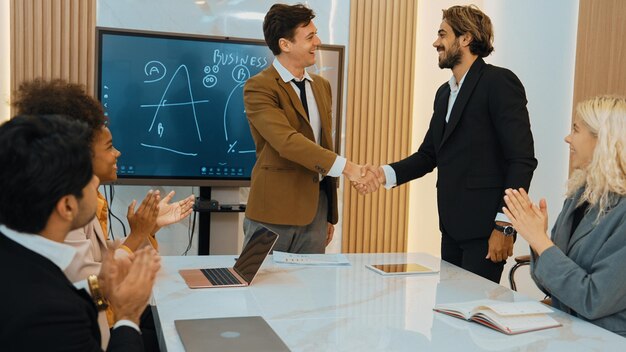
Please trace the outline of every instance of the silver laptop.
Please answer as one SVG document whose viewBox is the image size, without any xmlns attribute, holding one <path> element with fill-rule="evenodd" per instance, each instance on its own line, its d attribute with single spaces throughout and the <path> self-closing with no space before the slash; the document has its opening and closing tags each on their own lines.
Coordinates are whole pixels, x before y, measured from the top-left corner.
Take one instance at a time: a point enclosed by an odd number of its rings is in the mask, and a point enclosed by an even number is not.
<svg viewBox="0 0 626 352">
<path fill-rule="evenodd" d="M 217 268 L 193 269 L 179 270 L 180 274 L 190 288 L 234 287 L 249 286 L 260 268 L 264 260 L 272 249 L 278 237 L 277 234 L 267 229 L 263 228 L 252 235 L 252 237 L 243 250 L 233 268 Z"/>
<path fill-rule="evenodd" d="M 187 352 L 204 351 L 218 351 L 229 352 L 254 351 L 258 352 L 267 351 L 289 351 L 289 349 L 264 319 L 259 316 L 251 316 L 251 317 L 217 318 L 186 320 L 175 320 L 176 329 Z"/>
</svg>

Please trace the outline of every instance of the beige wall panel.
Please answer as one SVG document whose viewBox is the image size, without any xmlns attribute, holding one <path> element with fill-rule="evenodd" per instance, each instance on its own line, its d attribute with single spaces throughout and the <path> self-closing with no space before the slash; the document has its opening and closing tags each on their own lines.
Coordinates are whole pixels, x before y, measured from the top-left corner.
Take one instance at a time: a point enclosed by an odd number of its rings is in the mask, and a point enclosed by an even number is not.
<svg viewBox="0 0 626 352">
<path fill-rule="evenodd" d="M 352 0 L 351 5 L 350 46 L 350 58 L 348 66 L 348 88 L 346 130 L 346 158 L 361 165 L 367 163 L 377 165 L 394 161 L 410 154 L 410 133 L 413 89 L 411 79 L 413 72 L 416 10 L 415 1 L 406 0 L 386 1 L 364 0 Z M 343 231 L 342 251 L 351 253 L 368 252 L 406 252 L 408 186 L 388 191 L 383 189 L 371 195 L 361 196 L 347 183 L 344 190 Z"/>
<path fill-rule="evenodd" d="M 581 101 L 600 94 L 609 94 L 626 96 L 626 39 L 626 1 L 620 0 L 580 0 L 575 73 L 574 98 L 574 106 Z"/>
<path fill-rule="evenodd" d="M 94 64 L 95 40 L 96 0 L 11 0 L 11 73 L 11 90 L 13 91 L 24 81 L 39 77 L 47 79 L 58 78 L 85 85 L 89 93 L 94 91 Z"/>
</svg>

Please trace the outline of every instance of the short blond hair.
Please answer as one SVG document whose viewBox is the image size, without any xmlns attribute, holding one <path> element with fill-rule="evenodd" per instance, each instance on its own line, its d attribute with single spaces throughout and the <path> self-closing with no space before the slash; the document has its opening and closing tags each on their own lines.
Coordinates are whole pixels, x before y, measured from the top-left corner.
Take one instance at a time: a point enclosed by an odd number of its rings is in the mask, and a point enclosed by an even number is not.
<svg viewBox="0 0 626 352">
<path fill-rule="evenodd" d="M 584 187 L 584 191 L 580 200 L 581 203 L 586 201 L 593 206 L 598 206 L 600 210 L 598 218 L 610 210 L 618 196 L 626 196 L 626 98 L 613 96 L 598 96 L 579 103 L 576 109 L 577 115 L 597 139 L 591 162 L 585 169 L 575 170 L 568 181 L 567 195 L 571 196 L 579 189 Z"/>
</svg>

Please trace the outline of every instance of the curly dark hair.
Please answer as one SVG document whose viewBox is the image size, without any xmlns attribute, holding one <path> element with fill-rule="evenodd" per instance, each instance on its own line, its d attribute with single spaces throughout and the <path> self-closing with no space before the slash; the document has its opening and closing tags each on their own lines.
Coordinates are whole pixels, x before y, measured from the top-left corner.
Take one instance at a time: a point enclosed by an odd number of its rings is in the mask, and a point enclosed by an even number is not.
<svg viewBox="0 0 626 352">
<path fill-rule="evenodd" d="M 104 114 L 102 106 L 97 100 L 87 94 L 82 85 L 71 83 L 60 79 L 46 80 L 40 78 L 22 83 L 14 94 L 12 104 L 17 110 L 17 114 L 24 115 L 45 115 L 49 114 L 64 115 L 73 120 L 78 120 L 87 124 L 90 130 L 88 137 L 91 144 L 97 131 L 107 124 L 107 119 Z"/>
</svg>

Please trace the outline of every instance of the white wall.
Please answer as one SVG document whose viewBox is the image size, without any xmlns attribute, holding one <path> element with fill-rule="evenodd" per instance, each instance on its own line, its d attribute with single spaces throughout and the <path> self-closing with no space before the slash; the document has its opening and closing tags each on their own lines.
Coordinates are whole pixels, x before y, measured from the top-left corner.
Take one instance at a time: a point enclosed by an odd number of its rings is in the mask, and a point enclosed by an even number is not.
<svg viewBox="0 0 626 352">
<path fill-rule="evenodd" d="M 10 112 L 9 98 L 10 96 L 10 4 L 9 0 L 0 0 L 0 52 L 4 53 L 2 59 L 0 59 L 0 124 L 9 118 Z"/>
<path fill-rule="evenodd" d="M 262 22 L 265 14 L 271 5 L 279 1 L 270 0 L 256 1 L 250 0 L 188 1 L 155 0 L 149 1 L 123 0 L 98 0 L 97 17 L 97 25 L 103 27 L 125 28 L 156 31 L 263 39 Z M 346 93 L 348 52 L 350 1 L 338 0 L 303 1 L 316 12 L 315 24 L 318 28 L 318 34 L 324 44 L 346 45 L 344 69 L 344 102 Z M 243 215 L 223 214 L 214 214 L 212 217 L 211 236 L 212 249 L 219 245 L 219 250 L 211 253 L 234 253 L 239 250 L 241 243 Z M 161 247 L 161 253 L 167 255 L 180 255 L 187 245 L 187 222 L 170 228 L 163 229 L 157 234 Z M 116 186 L 116 199 L 111 209 L 125 221 L 126 207 L 133 198 L 142 199 L 148 187 Z M 247 189 L 214 189 L 212 194 L 213 198 L 225 203 L 238 203 L 247 201 Z M 339 252 L 341 248 L 341 221 L 336 227 L 335 238 L 328 248 L 326 252 Z M 193 193 L 198 195 L 199 191 L 188 187 L 176 187 L 177 193 L 183 196 Z M 197 240 L 194 239 L 192 253 L 197 253 Z M 120 227 L 116 225 L 114 233 L 121 233 Z M 163 194 L 171 188 L 160 188 Z M 344 109 L 341 115 L 345 116 L 345 102 Z M 345 139 L 342 135 L 342 146 Z M 196 225 L 196 239 L 198 230 Z"/>
<path fill-rule="evenodd" d="M 568 165 L 568 149 L 562 138 L 568 133 L 571 118 L 578 9 L 578 1 L 564 0 L 547 1 L 537 0 L 518 1 L 511 0 L 455 1 L 418 1 L 418 34 L 416 40 L 416 59 L 415 98 L 412 149 L 417 150 L 427 129 L 432 112 L 434 94 L 439 85 L 450 78 L 451 70 L 440 70 L 437 65 L 437 54 L 432 46 L 441 18 L 441 9 L 458 4 L 476 4 L 492 18 L 495 34 L 494 53 L 485 59 L 488 63 L 509 68 L 517 75 L 525 86 L 532 129 L 535 141 L 535 153 L 539 164 L 532 181 L 530 195 L 535 201 L 544 196 L 548 202 L 551 227 L 562 204 Z M 435 183 L 436 177 L 434 173 L 410 184 L 409 251 L 424 251 L 439 256 L 440 238 L 436 208 Z M 537 297 L 541 296 L 530 280 L 525 269 L 519 269 L 517 281 L 521 291 Z M 528 244 L 518 236 L 514 255 L 528 254 Z M 505 268 L 502 283 L 508 286 L 507 276 L 511 262 Z"/>
</svg>

